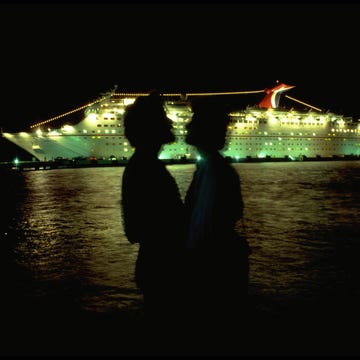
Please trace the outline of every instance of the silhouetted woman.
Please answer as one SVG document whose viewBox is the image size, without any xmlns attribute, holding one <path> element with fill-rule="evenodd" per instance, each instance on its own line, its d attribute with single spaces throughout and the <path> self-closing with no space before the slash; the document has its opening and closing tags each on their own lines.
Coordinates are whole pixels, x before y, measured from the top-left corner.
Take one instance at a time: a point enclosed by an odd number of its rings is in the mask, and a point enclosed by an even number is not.
<svg viewBox="0 0 360 360">
<path fill-rule="evenodd" d="M 135 271 L 135 280 L 144 297 L 145 317 L 149 320 L 159 321 L 173 320 L 172 316 L 177 313 L 176 302 L 179 289 L 178 277 L 180 256 L 184 247 L 183 228 L 183 204 L 175 181 L 163 162 L 158 157 L 163 145 L 175 141 L 172 131 L 172 121 L 166 116 L 161 95 L 151 92 L 149 96 L 138 97 L 135 102 L 126 109 L 124 121 L 125 135 L 135 150 L 124 171 L 122 182 L 122 206 L 123 220 L 126 236 L 131 243 L 139 243 L 139 248 Z"/>
<path fill-rule="evenodd" d="M 243 216 L 244 206 L 241 191 L 240 178 L 236 171 L 219 152 L 224 146 L 229 119 L 225 106 L 211 98 L 201 98 L 193 102 L 192 106 L 193 114 L 192 119 L 187 126 L 186 143 L 195 146 L 200 157 L 196 165 L 196 170 L 185 198 L 185 206 L 187 217 L 188 229 L 187 236 L 189 301 L 187 305 L 192 311 L 192 317 L 202 325 L 217 323 L 228 324 L 238 318 L 246 303 L 248 280 L 248 262 L 249 248 L 246 240 L 240 237 L 237 230 Z"/>
</svg>

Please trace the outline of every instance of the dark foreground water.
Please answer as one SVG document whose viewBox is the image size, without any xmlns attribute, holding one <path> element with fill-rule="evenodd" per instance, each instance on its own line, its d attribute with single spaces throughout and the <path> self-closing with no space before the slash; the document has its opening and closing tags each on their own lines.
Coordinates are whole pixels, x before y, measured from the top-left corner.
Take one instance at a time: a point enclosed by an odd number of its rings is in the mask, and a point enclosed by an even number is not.
<svg viewBox="0 0 360 360">
<path fill-rule="evenodd" d="M 360 252 L 359 205 L 360 161 L 334 161 L 329 162 L 240 163 L 234 165 L 241 176 L 245 210 L 246 231 L 252 250 L 250 261 L 250 322 L 239 325 L 239 329 L 213 329 L 211 334 L 189 339 L 187 329 L 178 329 L 172 338 L 170 331 L 166 337 L 145 342 L 140 336 L 143 319 L 142 299 L 133 282 L 133 271 L 138 247 L 128 243 L 122 226 L 120 205 L 121 191 L 120 187 L 123 167 L 49 170 L 1 174 L 0 267 L 1 273 L 1 355 L 146 355 L 150 354 L 183 355 L 193 354 L 210 355 L 360 355 L 360 348 L 358 344 L 360 317 Z M 168 168 L 177 180 L 182 196 L 186 191 L 194 170 L 194 165 L 172 165 Z M 214 292 L 216 283 L 222 279 L 214 279 Z"/>
</svg>

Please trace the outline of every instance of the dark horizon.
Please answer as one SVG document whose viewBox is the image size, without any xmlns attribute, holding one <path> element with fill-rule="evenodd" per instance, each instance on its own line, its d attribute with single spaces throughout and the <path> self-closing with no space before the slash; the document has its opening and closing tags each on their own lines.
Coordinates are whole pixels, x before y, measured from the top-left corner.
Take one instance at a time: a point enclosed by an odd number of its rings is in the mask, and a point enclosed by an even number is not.
<svg viewBox="0 0 360 360">
<path fill-rule="evenodd" d="M 3 106 L 0 122 L 5 131 L 25 128 L 34 123 L 59 115 L 90 102 L 117 85 L 119 91 L 146 91 L 155 88 L 165 92 L 231 91 L 257 90 L 272 87 L 277 80 L 295 86 L 290 95 L 324 110 L 360 119 L 360 109 L 355 88 L 360 81 L 355 47 L 357 42 L 357 23 L 360 12 L 360 4 L 284 3 L 172 3 L 135 3 L 84 4 L 80 3 L 0 4 L 0 29 L 5 35 L 3 41 L 3 73 L 1 91 Z"/>
</svg>

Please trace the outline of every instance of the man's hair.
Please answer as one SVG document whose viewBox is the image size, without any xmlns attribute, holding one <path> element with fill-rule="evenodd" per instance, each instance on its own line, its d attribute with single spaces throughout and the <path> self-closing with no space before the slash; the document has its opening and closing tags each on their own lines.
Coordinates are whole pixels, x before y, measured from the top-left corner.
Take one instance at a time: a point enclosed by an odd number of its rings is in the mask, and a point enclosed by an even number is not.
<svg viewBox="0 0 360 360">
<path fill-rule="evenodd" d="M 192 120 L 193 126 L 197 127 L 195 145 L 209 148 L 215 148 L 219 150 L 224 148 L 227 129 L 227 127 L 230 121 L 228 107 L 222 102 L 209 97 L 195 99 L 192 103 L 192 109 L 193 113 Z"/>
<path fill-rule="evenodd" d="M 224 103 L 209 96 L 201 98 L 196 98 L 193 100 L 191 105 L 193 113 L 197 115 L 200 121 L 202 120 L 206 121 L 208 126 L 218 127 L 222 127 L 223 125 L 227 126 L 230 121 L 228 106 Z"/>
</svg>

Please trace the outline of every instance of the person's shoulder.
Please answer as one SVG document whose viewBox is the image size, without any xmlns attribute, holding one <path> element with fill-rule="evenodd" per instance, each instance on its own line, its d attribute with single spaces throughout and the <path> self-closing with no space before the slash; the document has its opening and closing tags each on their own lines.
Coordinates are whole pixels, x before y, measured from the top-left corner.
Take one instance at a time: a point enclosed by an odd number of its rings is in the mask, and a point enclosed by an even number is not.
<svg viewBox="0 0 360 360">
<path fill-rule="evenodd" d="M 132 156 L 128 161 L 124 168 L 123 177 L 129 177 L 136 176 L 137 173 L 142 172 L 145 170 L 141 163 L 136 157 Z"/>
<path fill-rule="evenodd" d="M 234 168 L 232 164 L 229 160 L 229 159 L 222 156 L 218 156 L 216 159 L 216 162 L 217 166 L 221 167 L 225 171 L 231 172 L 232 173 L 236 173 L 236 169 Z"/>
<path fill-rule="evenodd" d="M 141 169 L 145 169 L 146 167 L 153 166 L 151 165 L 150 164 L 152 159 L 150 158 L 144 158 L 144 156 L 134 153 L 129 159 L 125 167 L 125 170 L 128 171 L 136 170 Z"/>
<path fill-rule="evenodd" d="M 225 178 L 229 180 L 235 181 L 239 181 L 240 177 L 237 171 L 234 167 L 227 159 L 223 158 L 222 159 L 222 160 L 217 162 L 217 170 L 218 174 L 220 174 L 222 178 Z"/>
</svg>

